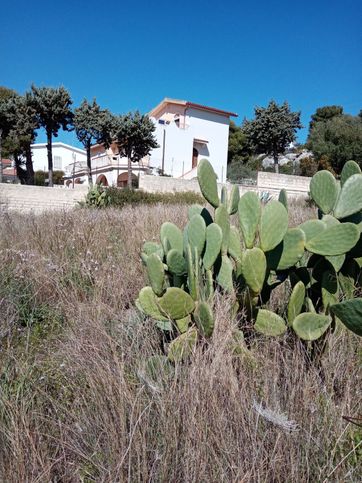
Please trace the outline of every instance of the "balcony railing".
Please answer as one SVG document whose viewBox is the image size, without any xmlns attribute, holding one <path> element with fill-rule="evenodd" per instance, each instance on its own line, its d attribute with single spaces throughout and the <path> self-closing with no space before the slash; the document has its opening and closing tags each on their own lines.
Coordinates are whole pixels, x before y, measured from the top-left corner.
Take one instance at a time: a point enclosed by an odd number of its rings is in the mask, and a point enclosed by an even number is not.
<svg viewBox="0 0 362 483">
<path fill-rule="evenodd" d="M 102 168 L 108 167 L 113 168 L 124 169 L 128 167 L 128 163 L 127 158 L 121 158 L 117 155 L 111 155 L 106 154 L 94 157 L 91 160 L 92 171 Z M 74 164 L 70 164 L 65 167 L 65 171 L 66 175 L 71 175 L 87 170 L 87 165 L 86 161 L 79 161 Z M 145 156 L 139 163 L 133 163 L 132 166 L 134 168 L 148 168 L 150 159 L 149 156 Z"/>
</svg>

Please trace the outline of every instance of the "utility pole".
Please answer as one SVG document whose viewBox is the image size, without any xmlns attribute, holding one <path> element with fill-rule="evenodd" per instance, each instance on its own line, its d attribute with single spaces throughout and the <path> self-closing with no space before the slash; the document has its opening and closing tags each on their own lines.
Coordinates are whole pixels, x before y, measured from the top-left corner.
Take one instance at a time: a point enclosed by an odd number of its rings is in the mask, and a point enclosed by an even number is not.
<svg viewBox="0 0 362 483">
<path fill-rule="evenodd" d="M 75 186 L 75 172 L 76 156 L 74 152 L 72 153 L 73 165 L 73 172 L 72 187 L 74 190 Z"/>
<path fill-rule="evenodd" d="M 163 140 L 162 157 L 162 175 L 164 175 L 164 170 L 165 152 L 165 145 L 166 133 L 165 126 L 164 124 L 163 131 Z"/>
</svg>

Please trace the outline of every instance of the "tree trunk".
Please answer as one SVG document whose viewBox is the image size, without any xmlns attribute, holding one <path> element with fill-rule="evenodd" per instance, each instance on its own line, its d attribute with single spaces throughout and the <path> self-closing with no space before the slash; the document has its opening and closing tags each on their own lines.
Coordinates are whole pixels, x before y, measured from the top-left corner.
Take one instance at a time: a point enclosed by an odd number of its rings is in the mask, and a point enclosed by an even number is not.
<svg viewBox="0 0 362 483">
<path fill-rule="evenodd" d="M 48 182 L 49 187 L 53 187 L 53 168 L 52 149 L 52 135 L 51 131 L 47 131 L 47 147 L 48 167 L 48 174 L 49 184 Z"/>
<path fill-rule="evenodd" d="M 26 158 L 26 162 L 27 180 L 27 184 L 32 185 L 34 185 L 34 172 L 32 158 L 31 146 L 30 143 L 29 144 L 26 148 L 26 153 L 25 151 Z"/>
<path fill-rule="evenodd" d="M 0 127 L 0 183 L 4 182 L 3 181 L 3 172 L 2 155 L 2 130 Z"/>
<path fill-rule="evenodd" d="M 275 173 L 279 174 L 279 169 L 278 156 L 277 154 L 273 154 L 274 162 Z"/>
<path fill-rule="evenodd" d="M 21 165 L 21 161 L 18 155 L 14 155 L 15 166 L 16 170 L 17 176 L 19 179 L 21 184 L 26 184 L 27 179 L 26 176 L 25 170 L 23 169 Z"/>
<path fill-rule="evenodd" d="M 132 189 L 132 175 L 131 160 L 129 156 L 128 158 L 128 176 L 127 187 L 130 189 Z"/>
<path fill-rule="evenodd" d="M 92 174 L 91 163 L 91 150 L 90 152 L 91 147 L 90 143 L 87 143 L 86 151 L 87 153 L 87 159 L 88 177 L 88 182 L 89 186 L 93 186 Z"/>
</svg>

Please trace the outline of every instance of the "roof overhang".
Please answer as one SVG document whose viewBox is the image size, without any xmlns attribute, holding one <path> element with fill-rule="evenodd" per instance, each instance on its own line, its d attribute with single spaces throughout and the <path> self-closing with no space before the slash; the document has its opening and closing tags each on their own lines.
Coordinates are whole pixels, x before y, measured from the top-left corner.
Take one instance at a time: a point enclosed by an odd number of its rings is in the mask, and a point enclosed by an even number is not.
<svg viewBox="0 0 362 483">
<path fill-rule="evenodd" d="M 164 98 L 158 105 L 149 112 L 149 117 L 156 117 L 159 112 L 168 104 L 184 106 L 186 108 L 193 108 L 199 110 L 215 113 L 227 117 L 239 117 L 236 113 L 219 109 L 183 100 L 168 98 Z"/>
<path fill-rule="evenodd" d="M 199 144 L 204 145 L 208 144 L 208 141 L 206 140 L 196 138 L 195 137 L 193 141 L 195 141 L 193 142 Z"/>
<path fill-rule="evenodd" d="M 238 117 L 238 114 L 232 112 L 219 109 L 195 103 L 189 102 L 187 102 L 186 105 L 188 108 L 192 108 L 205 111 L 211 112 L 225 116 L 230 117 Z"/>
</svg>

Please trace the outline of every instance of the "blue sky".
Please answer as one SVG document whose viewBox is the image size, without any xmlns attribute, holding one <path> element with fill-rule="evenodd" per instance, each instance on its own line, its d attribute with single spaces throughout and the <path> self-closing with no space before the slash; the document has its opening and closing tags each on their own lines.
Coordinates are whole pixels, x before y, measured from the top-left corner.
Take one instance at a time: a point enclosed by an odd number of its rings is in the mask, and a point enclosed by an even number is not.
<svg viewBox="0 0 362 483">
<path fill-rule="evenodd" d="M 343 105 L 346 112 L 357 114 L 362 107 L 362 2 L 357 0 L 329 1 L 322 0 L 298 2 L 286 1 L 187 1 L 93 1 L 15 1 L 2 1 L 0 39 L 0 84 L 13 88 L 22 94 L 33 83 L 40 86 L 64 86 L 70 90 L 75 106 L 83 99 L 96 97 L 99 104 L 115 113 L 121 113 L 136 109 L 146 113 L 164 97 L 174 97 L 233 111 L 239 113 L 238 124 L 244 117 L 252 118 L 254 105 L 265 106 L 272 98 L 279 102 L 288 101 L 292 109 L 302 111 L 302 123 L 307 127 L 312 113 L 320 106 L 331 104 Z M 60 133 L 58 140 L 75 143 L 75 133 Z M 305 140 L 307 128 L 298 134 L 299 141 Z M 37 141 L 45 141 L 41 132 Z"/>
</svg>

